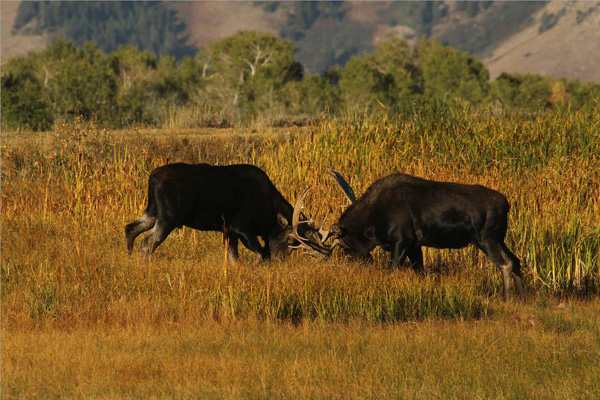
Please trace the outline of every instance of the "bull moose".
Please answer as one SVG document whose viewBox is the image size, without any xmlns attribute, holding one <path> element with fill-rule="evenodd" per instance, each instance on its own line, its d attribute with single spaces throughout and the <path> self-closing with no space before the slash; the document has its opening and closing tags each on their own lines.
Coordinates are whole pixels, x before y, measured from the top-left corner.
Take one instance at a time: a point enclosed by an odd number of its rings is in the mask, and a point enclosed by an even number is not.
<svg viewBox="0 0 600 400">
<path fill-rule="evenodd" d="M 137 236 L 146 231 L 151 231 L 142 241 L 142 251 L 145 256 L 150 255 L 168 236 L 172 230 L 184 226 L 203 231 L 220 231 L 226 234 L 228 245 L 228 258 L 233 261 L 238 260 L 238 239 L 264 261 L 272 256 L 282 258 L 286 256 L 295 248 L 300 247 L 314 253 L 323 253 L 327 251 L 317 240 L 297 242 L 296 237 L 312 237 L 316 234 L 312 223 L 299 224 L 301 212 L 294 209 L 275 187 L 265 172 L 256 166 L 243 164 L 223 166 L 200 164 L 172 163 L 156 168 L 151 173 L 148 180 L 148 194 L 146 210 L 140 218 L 125 227 L 127 249 L 130 254 Z M 264 245 L 259 241 L 259 237 L 263 240 Z"/>
<path fill-rule="evenodd" d="M 334 237 L 334 244 L 329 246 L 331 251 L 336 244 L 347 253 L 365 259 L 370 258 L 370 253 L 377 245 L 391 253 L 390 267 L 399 267 L 408 258 L 417 271 L 423 268 L 422 246 L 437 248 L 460 248 L 473 244 L 484 252 L 501 271 L 503 276 L 504 299 L 508 301 L 511 279 L 519 295 L 523 293 L 519 259 L 508 249 L 504 241 L 506 233 L 509 204 L 505 196 L 495 190 L 482 186 L 427 180 L 400 173 L 392 174 L 374 182 L 357 201 L 351 187 L 339 173 L 330 169 L 336 180 L 352 203 L 343 213 L 336 224 L 331 227 L 328 237 Z"/>
</svg>

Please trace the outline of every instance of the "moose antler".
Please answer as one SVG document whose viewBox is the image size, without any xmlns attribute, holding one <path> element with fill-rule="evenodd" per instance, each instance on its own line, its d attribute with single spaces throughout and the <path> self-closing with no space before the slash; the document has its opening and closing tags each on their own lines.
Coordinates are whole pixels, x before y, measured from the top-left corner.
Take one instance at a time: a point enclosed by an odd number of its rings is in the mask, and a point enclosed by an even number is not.
<svg viewBox="0 0 600 400">
<path fill-rule="evenodd" d="M 351 203 L 357 202 L 356 201 L 356 196 L 351 186 L 350 185 L 339 172 L 336 171 L 329 167 L 327 167 L 330 173 L 334 178 L 341 188 L 344 193 Z"/>
<path fill-rule="evenodd" d="M 292 218 L 292 233 L 289 235 L 301 244 L 294 246 L 289 246 L 297 249 L 301 248 L 308 251 L 310 253 L 314 254 L 315 252 L 321 255 L 327 256 L 331 255 L 332 247 L 325 245 L 322 240 L 322 237 L 319 231 L 315 226 L 315 222 L 309 219 L 300 221 L 301 210 L 302 210 L 304 200 L 306 196 L 311 189 L 309 186 L 298 198 L 295 205 Z M 305 233 L 309 237 L 303 237 L 298 231 L 299 224 L 307 224 L 308 228 Z"/>
<path fill-rule="evenodd" d="M 311 220 L 300 221 L 300 215 L 302 211 L 303 205 L 304 200 L 306 196 L 311 189 L 309 185 L 299 197 L 296 202 L 293 213 L 292 220 L 292 225 L 293 233 L 297 236 L 297 228 L 300 223 L 311 223 L 309 222 L 315 223 Z"/>
</svg>

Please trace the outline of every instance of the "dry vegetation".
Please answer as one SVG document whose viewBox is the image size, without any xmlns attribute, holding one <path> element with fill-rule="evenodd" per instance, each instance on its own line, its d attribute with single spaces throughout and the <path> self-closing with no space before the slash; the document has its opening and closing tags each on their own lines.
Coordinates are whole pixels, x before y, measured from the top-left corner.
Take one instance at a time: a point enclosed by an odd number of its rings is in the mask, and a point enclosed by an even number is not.
<svg viewBox="0 0 600 400">
<path fill-rule="evenodd" d="M 597 109 L 572 112 L 560 109 L 536 115 L 436 107 L 396 118 L 355 116 L 319 121 L 305 128 L 208 130 L 105 131 L 84 122 L 58 126 L 50 133 L 2 132 L 2 393 L 5 398 L 72 397 L 232 397 L 461 397 L 594 398 L 600 391 L 600 310 L 597 298 L 600 287 L 600 114 Z M 307 186 L 314 186 L 306 210 L 318 221 L 334 222 L 345 203 L 343 195 L 324 171 L 332 165 L 347 176 L 359 194 L 375 179 L 396 170 L 430 178 L 483 184 L 504 192 L 512 203 L 508 243 L 525 264 L 526 303 L 502 303 L 499 274 L 477 250 L 425 251 L 426 277 L 420 277 L 407 270 L 388 271 L 383 268 L 389 255 L 378 252 L 372 265 L 359 265 L 338 257 L 319 263 L 296 254 L 287 261 L 256 265 L 250 251 L 242 252 L 242 262 L 235 266 L 224 265 L 220 235 L 183 229 L 172 233 L 151 260 L 126 256 L 123 227 L 144 211 L 147 175 L 155 167 L 170 161 L 225 163 L 250 162 L 263 168 L 290 202 Z"/>
<path fill-rule="evenodd" d="M 600 350 L 600 332 L 597 324 L 600 305 L 597 301 L 591 304 L 573 303 L 570 310 L 534 311 L 538 316 L 515 309 L 505 310 L 526 317 L 472 322 L 449 322 L 431 321 L 388 325 L 356 323 L 304 323 L 299 326 L 245 320 L 221 322 L 206 320 L 195 326 L 172 325 L 160 328 L 150 326 L 116 329 L 99 328 L 91 330 L 13 331 L 3 337 L 3 395 L 7 398 L 290 398 L 418 398 L 557 398 L 595 399 L 600 391 L 600 373 L 598 365 Z"/>
</svg>

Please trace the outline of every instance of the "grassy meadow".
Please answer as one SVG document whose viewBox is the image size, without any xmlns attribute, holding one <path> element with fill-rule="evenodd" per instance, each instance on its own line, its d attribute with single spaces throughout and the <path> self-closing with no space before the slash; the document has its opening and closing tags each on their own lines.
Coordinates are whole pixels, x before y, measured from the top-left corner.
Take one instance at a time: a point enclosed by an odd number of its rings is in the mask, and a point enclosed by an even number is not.
<svg viewBox="0 0 600 400">
<path fill-rule="evenodd" d="M 2 131 L 2 398 L 290 398 L 401 398 L 598 398 L 600 391 L 600 116 L 598 108 L 575 111 L 561 108 L 536 114 L 437 105 L 395 117 L 355 115 L 317 119 L 305 127 L 263 127 L 259 122 L 243 127 L 220 129 L 191 129 L 183 128 L 108 130 L 84 121 L 56 125 L 50 133 Z M 408 269 L 386 270 L 389 254 L 377 250 L 373 264 L 354 263 L 336 254 L 328 261 L 316 261 L 297 253 L 285 261 L 255 265 L 255 256 L 242 247 L 240 263 L 227 265 L 220 234 L 181 229 L 173 232 L 148 261 L 140 257 L 139 238 L 130 258 L 125 251 L 124 226 L 144 213 L 147 176 L 153 168 L 173 161 L 256 164 L 264 169 L 291 204 L 305 187 L 312 186 L 305 212 L 330 227 L 348 203 L 326 170 L 329 165 L 345 175 L 359 196 L 375 179 L 397 171 L 428 178 L 486 185 L 505 194 L 511 204 L 507 245 L 522 260 L 526 301 L 503 303 L 500 274 L 481 252 L 471 247 L 453 251 L 425 249 L 425 276 L 418 276 Z"/>
</svg>

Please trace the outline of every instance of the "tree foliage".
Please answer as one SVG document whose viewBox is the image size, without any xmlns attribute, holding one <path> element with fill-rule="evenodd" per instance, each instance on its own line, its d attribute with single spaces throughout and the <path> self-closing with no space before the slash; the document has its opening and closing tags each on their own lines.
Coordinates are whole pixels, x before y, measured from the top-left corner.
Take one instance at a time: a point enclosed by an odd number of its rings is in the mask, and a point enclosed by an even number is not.
<svg viewBox="0 0 600 400">
<path fill-rule="evenodd" d="M 86 118 L 98 118 L 109 123 L 113 121 L 116 109 L 116 77 L 107 57 L 92 43 L 87 43 L 80 49 L 72 43 L 62 39 L 57 39 L 41 53 L 12 59 L 3 66 L 2 77 L 2 100 L 3 122 L 9 126 L 26 126 L 45 129 L 58 117 L 82 116 Z"/>
<path fill-rule="evenodd" d="M 427 99 L 437 98 L 445 99 L 458 97 L 476 103 L 481 102 L 486 96 L 489 74 L 483 64 L 475 58 L 450 47 L 444 46 L 436 40 L 423 38 L 417 43 L 416 51 L 419 62 L 419 66 L 423 76 L 423 91 Z"/>
<path fill-rule="evenodd" d="M 62 39 L 58 39 L 42 53 L 40 59 L 40 67 L 44 73 L 43 97 L 54 109 L 59 116 L 78 115 L 89 118 L 95 115 L 100 118 L 111 121 L 114 113 L 116 77 L 107 57 L 91 42 L 85 43 L 82 48 L 76 47 L 73 43 Z"/>
<path fill-rule="evenodd" d="M 514 74 L 502 73 L 491 85 L 490 95 L 491 99 L 500 101 L 510 106 L 522 108 L 542 108 L 550 105 L 549 101 L 552 91 L 552 79 L 548 77 L 544 77 L 534 74 Z"/>
<path fill-rule="evenodd" d="M 302 66 L 292 58 L 296 46 L 290 41 L 281 39 L 269 33 L 249 31 L 242 31 L 210 46 L 211 72 L 211 80 L 225 87 L 229 87 L 233 95 L 230 100 L 234 106 L 240 105 L 243 109 L 251 111 L 259 110 L 271 107 L 276 100 L 277 94 L 283 85 L 291 81 L 298 81 L 302 79 Z"/>
<path fill-rule="evenodd" d="M 477 59 L 432 39 L 421 38 L 415 48 L 398 39 L 389 39 L 371 53 L 352 57 L 344 67 L 338 65 L 328 69 L 323 75 L 304 73 L 303 66 L 294 59 L 295 44 L 268 33 L 247 31 L 238 33 L 180 60 L 170 56 L 159 57 L 148 51 L 140 51 L 136 46 L 122 46 L 108 55 L 103 54 L 95 44 L 88 42 L 79 47 L 66 39 L 57 39 L 43 51 L 7 60 L 2 64 L 2 126 L 13 128 L 48 129 L 58 119 L 81 117 L 112 126 L 137 124 L 158 125 L 167 123 L 186 110 L 204 110 L 216 126 L 222 126 L 223 115 L 233 121 L 245 121 L 265 115 L 312 115 L 342 112 L 348 108 L 364 110 L 381 109 L 391 113 L 407 111 L 424 102 L 452 101 L 458 99 L 477 105 L 495 102 L 525 110 L 560 106 L 583 107 L 600 99 L 600 85 L 547 77 L 532 74 L 502 74 L 490 84 L 487 70 Z"/>
<path fill-rule="evenodd" d="M 339 85 L 346 103 L 362 109 L 366 109 L 377 104 L 387 107 L 392 107 L 421 92 L 421 74 L 417 67 L 415 56 L 412 50 L 406 42 L 393 38 L 384 43 L 372 53 L 359 57 L 352 57 L 341 73 Z"/>
<path fill-rule="evenodd" d="M 159 55 L 171 54 L 179 57 L 192 54 L 193 50 L 186 43 L 187 38 L 185 24 L 177 16 L 175 12 L 159 2 L 145 1 L 29 1 L 21 3 L 12 29 L 19 32 L 31 25 L 35 26 L 35 33 L 46 32 L 56 34 L 73 41 L 78 47 L 91 40 L 105 53 L 115 51 L 121 45 L 132 45 Z"/>
<path fill-rule="evenodd" d="M 32 56 L 27 58 L 14 58 L 5 63 L 2 68 L 1 89 L 2 125 L 9 127 L 27 127 L 42 130 L 49 128 L 52 122 L 53 109 L 50 104 L 44 101 L 40 95 L 43 88 L 43 81 L 39 76 L 37 56 Z"/>
</svg>

